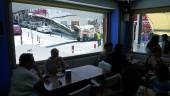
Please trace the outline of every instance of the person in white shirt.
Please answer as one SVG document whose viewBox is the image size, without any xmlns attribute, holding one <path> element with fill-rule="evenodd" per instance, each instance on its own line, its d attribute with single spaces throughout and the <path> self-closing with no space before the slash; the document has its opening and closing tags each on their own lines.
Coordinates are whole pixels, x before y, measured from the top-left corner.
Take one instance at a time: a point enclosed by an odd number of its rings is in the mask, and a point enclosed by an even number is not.
<svg viewBox="0 0 170 96">
<path fill-rule="evenodd" d="M 32 54 L 28 53 L 25 53 L 21 55 L 19 61 L 19 65 L 15 70 L 14 68 L 11 80 L 11 95 L 14 96 L 39 96 L 38 91 L 36 89 L 39 82 L 41 80 L 39 76 L 36 74 L 32 72 L 31 73 L 31 69 L 33 69 L 35 65 L 34 64 L 34 58 Z"/>
</svg>

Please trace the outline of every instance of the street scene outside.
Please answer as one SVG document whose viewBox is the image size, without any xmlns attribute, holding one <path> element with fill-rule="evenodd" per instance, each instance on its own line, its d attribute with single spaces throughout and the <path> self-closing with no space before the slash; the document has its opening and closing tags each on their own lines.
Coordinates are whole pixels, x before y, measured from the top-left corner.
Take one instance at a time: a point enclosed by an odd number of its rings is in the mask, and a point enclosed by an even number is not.
<svg viewBox="0 0 170 96">
<path fill-rule="evenodd" d="M 13 28 L 15 45 L 16 59 L 16 63 L 18 63 L 18 59 L 21 54 L 24 53 L 33 53 L 34 56 L 36 61 L 43 60 L 47 59 L 50 55 L 50 52 L 52 48 L 57 48 L 60 52 L 60 56 L 64 57 L 78 55 L 90 53 L 99 52 L 102 50 L 103 42 L 103 18 L 104 18 L 103 14 L 99 13 L 84 11 L 69 9 L 60 8 L 43 6 L 27 4 L 15 3 L 12 4 L 13 14 Z"/>
<path fill-rule="evenodd" d="M 153 35 L 159 35 L 160 38 L 159 43 L 161 47 L 162 45 L 162 35 L 164 34 L 168 34 L 166 35 L 170 36 L 170 13 L 168 12 L 164 12 L 166 13 L 154 13 L 140 14 L 136 14 L 133 18 L 133 41 L 132 46 L 133 46 L 132 48 L 133 52 L 144 53 L 146 53 L 146 49 L 145 49 L 147 44 Z"/>
</svg>

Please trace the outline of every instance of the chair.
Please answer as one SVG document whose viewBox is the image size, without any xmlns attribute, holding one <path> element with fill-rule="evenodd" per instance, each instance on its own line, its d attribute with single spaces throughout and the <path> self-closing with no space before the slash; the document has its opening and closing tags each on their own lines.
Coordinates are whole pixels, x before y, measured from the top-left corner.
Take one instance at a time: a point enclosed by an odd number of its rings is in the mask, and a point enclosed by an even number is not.
<svg viewBox="0 0 170 96">
<path fill-rule="evenodd" d="M 84 87 L 75 91 L 68 94 L 68 96 L 90 96 L 91 86 L 89 83 L 88 85 L 87 85 Z"/>
<path fill-rule="evenodd" d="M 107 96 L 114 93 L 119 92 L 121 91 L 120 86 L 120 73 L 117 73 L 117 74 L 106 78 L 103 85 L 103 96 Z"/>
</svg>

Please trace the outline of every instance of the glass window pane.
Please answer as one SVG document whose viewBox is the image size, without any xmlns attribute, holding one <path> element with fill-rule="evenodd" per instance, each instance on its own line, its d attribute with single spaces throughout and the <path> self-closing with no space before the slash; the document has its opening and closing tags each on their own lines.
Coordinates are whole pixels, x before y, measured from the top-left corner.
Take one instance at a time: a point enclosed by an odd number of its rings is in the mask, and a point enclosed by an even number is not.
<svg viewBox="0 0 170 96">
<path fill-rule="evenodd" d="M 158 35 L 160 38 L 159 43 L 162 48 L 162 35 L 164 34 L 168 34 L 166 35 L 170 36 L 170 12 L 164 12 L 162 13 L 151 13 L 141 14 L 137 14 L 134 16 L 133 25 L 133 52 L 146 53 L 146 48 L 147 44 L 152 37 L 154 35 Z"/>
<path fill-rule="evenodd" d="M 104 14 L 100 13 L 85 11 L 54 7 L 28 4 L 18 3 L 12 3 L 13 19 L 13 29 L 15 42 L 16 58 L 17 63 L 18 63 L 18 59 L 21 54 L 26 52 L 33 53 L 34 56 L 36 61 L 40 60 L 44 60 L 48 58 L 50 55 L 50 50 L 54 48 L 55 48 L 59 49 L 60 55 L 64 57 L 83 54 L 98 52 L 102 50 L 103 42 L 103 24 Z"/>
</svg>

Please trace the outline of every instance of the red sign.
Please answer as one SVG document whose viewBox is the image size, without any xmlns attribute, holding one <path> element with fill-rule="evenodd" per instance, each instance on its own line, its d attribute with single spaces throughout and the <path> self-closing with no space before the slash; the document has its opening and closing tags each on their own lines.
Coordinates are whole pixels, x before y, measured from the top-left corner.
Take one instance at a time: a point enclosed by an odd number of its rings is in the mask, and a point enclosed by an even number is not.
<svg viewBox="0 0 170 96">
<path fill-rule="evenodd" d="M 148 19 L 146 15 L 143 15 L 142 18 L 142 32 L 146 31 L 150 31 L 151 30 L 151 26 Z M 137 22 L 137 15 L 135 15 L 133 19 L 134 19 L 134 22 Z"/>
<path fill-rule="evenodd" d="M 36 10 L 32 10 L 31 13 L 35 14 L 44 15 L 45 14 L 46 15 L 47 14 L 47 10 L 45 9 L 38 9 Z"/>
</svg>

